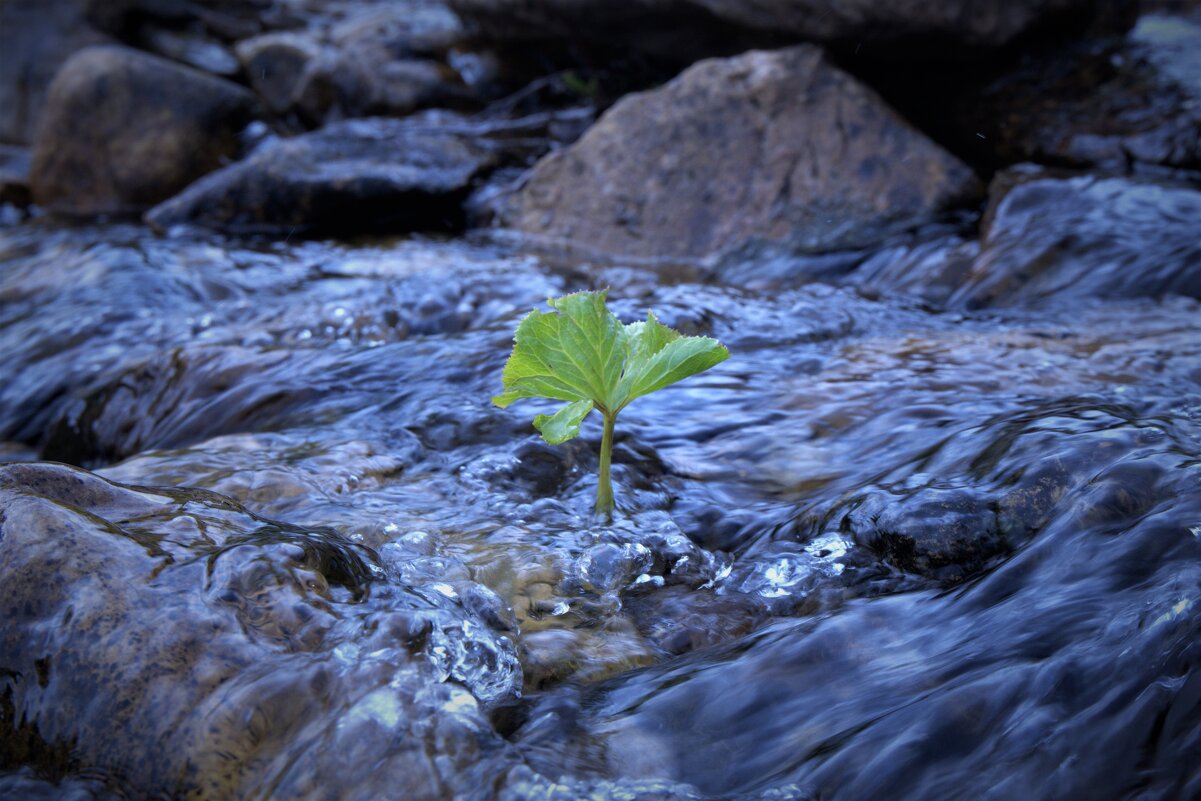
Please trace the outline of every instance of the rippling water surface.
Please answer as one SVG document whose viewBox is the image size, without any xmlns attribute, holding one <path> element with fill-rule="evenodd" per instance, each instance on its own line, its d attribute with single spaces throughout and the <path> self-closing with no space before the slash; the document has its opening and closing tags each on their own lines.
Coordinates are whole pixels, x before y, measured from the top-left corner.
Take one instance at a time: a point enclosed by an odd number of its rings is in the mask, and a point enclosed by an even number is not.
<svg viewBox="0 0 1201 801">
<path fill-rule="evenodd" d="M 260 245 L 185 234 L 159 239 L 136 227 L 50 228 L 31 223 L 0 232 L 0 449 L 4 534 L 1 647 L 16 655 L 1 677 L 0 792 L 46 798 L 238 797 L 904 799 L 1181 799 L 1201 796 L 1201 303 L 1181 294 L 1131 299 L 1130 259 L 1027 240 L 1068 277 L 994 306 L 916 291 L 980 248 L 955 235 L 880 251 L 832 283 L 804 282 L 777 268 L 731 287 L 698 270 L 548 264 L 483 242 L 420 240 Z M 563 447 L 545 446 L 529 424 L 540 403 L 503 411 L 490 406 L 517 319 L 548 296 L 605 285 L 624 320 L 654 312 L 680 331 L 720 337 L 734 355 L 724 365 L 632 405 L 620 419 L 613 474 L 620 512 L 611 525 L 591 518 L 599 424 Z M 1171 216 L 1151 220 L 1133 251 L 1164 264 L 1177 291 L 1199 274 Z M 1065 225 L 1107 225 L 1069 208 Z"/>
</svg>

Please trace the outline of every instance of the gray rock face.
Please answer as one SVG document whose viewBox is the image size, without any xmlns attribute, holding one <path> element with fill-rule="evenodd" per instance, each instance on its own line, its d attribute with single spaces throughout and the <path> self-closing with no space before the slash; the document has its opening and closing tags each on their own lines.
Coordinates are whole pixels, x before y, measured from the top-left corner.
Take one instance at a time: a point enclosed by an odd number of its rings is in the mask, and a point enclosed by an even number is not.
<svg viewBox="0 0 1201 801">
<path fill-rule="evenodd" d="M 251 94 L 239 86 L 153 56 L 117 46 L 88 48 L 72 57 L 52 83 L 34 151 L 30 178 L 34 201 L 54 211 L 72 215 L 126 214 L 141 211 L 172 195 L 237 152 L 237 134 L 248 121 L 255 105 Z"/>
<path fill-rule="evenodd" d="M 0 6 L 0 142 L 31 143 L 34 137 L 48 87 L 59 68 L 74 52 L 84 47 L 105 42 L 107 37 L 91 28 L 84 18 L 84 0 L 5 0 Z"/>
<path fill-rule="evenodd" d="M 696 260 L 763 245 L 797 251 L 818 251 L 869 244 L 893 228 L 920 222 L 975 190 L 972 171 L 907 124 L 874 93 L 827 62 L 817 47 L 800 46 L 776 52 L 752 52 L 735 58 L 700 62 L 661 89 L 625 97 L 575 144 L 540 161 L 502 216 L 504 222 L 535 238 L 621 257 Z"/>
<path fill-rule="evenodd" d="M 852 45 L 862 42 L 890 45 L 937 41 L 961 46 L 993 48 L 1009 44 L 1020 36 L 1043 27 L 1086 23 L 1097 15 L 1110 18 L 1119 24 L 1128 20 L 1127 3 L 1080 0 L 1034 0 L 973 2 L 965 0 L 788 0 L 766 4 L 757 0 L 639 0 L 622 3 L 586 0 L 451 0 L 450 5 L 485 36 L 502 40 L 566 37 L 579 41 L 612 46 L 614 36 L 644 50 L 659 45 L 675 32 L 675 41 L 688 42 L 682 31 L 724 30 L 728 36 L 750 34 L 762 43 L 807 41 Z"/>
<path fill-rule="evenodd" d="M 1009 173 L 995 181 L 994 196 L 982 238 L 981 252 L 950 302 L 973 307 L 1030 303 L 1053 298 L 1072 300 L 1088 297 L 1152 297 L 1172 293 L 1201 298 L 1201 241 L 1197 234 L 1201 213 L 1201 191 L 1147 180 L 1085 176 L 1070 178 Z"/>
</svg>

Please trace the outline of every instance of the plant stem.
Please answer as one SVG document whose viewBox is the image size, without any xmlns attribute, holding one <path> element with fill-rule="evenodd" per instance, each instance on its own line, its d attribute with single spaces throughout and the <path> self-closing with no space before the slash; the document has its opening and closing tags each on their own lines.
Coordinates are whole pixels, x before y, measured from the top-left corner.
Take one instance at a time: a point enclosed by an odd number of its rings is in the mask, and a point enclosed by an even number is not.
<svg viewBox="0 0 1201 801">
<path fill-rule="evenodd" d="M 597 496 L 595 509 L 596 513 L 605 515 L 606 519 L 611 519 L 614 506 L 613 494 L 610 475 L 611 455 L 616 414 L 604 413 L 604 425 L 600 453 L 600 463 Z"/>
</svg>

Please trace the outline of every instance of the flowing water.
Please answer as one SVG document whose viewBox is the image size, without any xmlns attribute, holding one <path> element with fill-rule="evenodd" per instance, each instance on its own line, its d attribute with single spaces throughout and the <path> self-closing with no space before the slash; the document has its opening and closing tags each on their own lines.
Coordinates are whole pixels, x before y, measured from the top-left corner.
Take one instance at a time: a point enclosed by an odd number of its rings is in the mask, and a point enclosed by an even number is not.
<svg viewBox="0 0 1201 801">
<path fill-rule="evenodd" d="M 1038 264 L 1086 276 L 1004 304 L 960 303 L 933 278 L 982 263 L 973 237 L 951 231 L 866 254 L 819 282 L 778 264 L 734 279 L 728 271 L 548 263 L 482 240 L 259 243 L 114 225 L 66 229 L 31 222 L 0 230 L 0 461 L 0 604 L 8 673 L 0 673 L 0 796 L 42 798 L 906 799 L 1181 799 L 1201 796 L 1201 302 L 1183 295 L 1133 298 L 1130 264 L 1104 248 L 1056 248 L 1024 239 Z M 613 476 L 620 512 L 611 524 L 591 518 L 600 425 L 561 447 L 542 444 L 529 423 L 543 404 L 491 407 L 517 319 L 548 296 L 605 285 L 623 320 L 654 312 L 682 332 L 720 337 L 733 356 L 716 369 L 633 404 L 619 419 Z M 1131 251 L 1197 282 L 1196 222 L 1150 206 Z M 1053 227 L 1057 214 L 1094 235 L 1112 224 L 1065 205 L 1036 215 Z M 1092 290 L 1117 279 L 1122 297 Z"/>
</svg>

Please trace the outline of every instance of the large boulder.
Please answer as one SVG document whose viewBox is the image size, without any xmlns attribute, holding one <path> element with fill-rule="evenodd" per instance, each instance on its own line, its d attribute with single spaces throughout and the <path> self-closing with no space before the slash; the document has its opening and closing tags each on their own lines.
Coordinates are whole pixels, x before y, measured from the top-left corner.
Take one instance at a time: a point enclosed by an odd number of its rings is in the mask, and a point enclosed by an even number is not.
<svg viewBox="0 0 1201 801">
<path fill-rule="evenodd" d="M 873 92 L 830 64 L 817 47 L 800 46 L 775 52 L 754 51 L 735 58 L 701 62 L 661 89 L 626 97 L 606 113 L 579 142 L 542 160 L 502 214 L 502 221 L 537 240 L 621 257 L 694 261 L 759 246 L 811 252 L 869 245 L 899 227 L 925 221 L 942 208 L 975 192 L 973 172 L 901 119 Z"/>
<path fill-rule="evenodd" d="M 1119 26 L 1128 21 L 1132 3 L 1112 0 L 916 0 L 791 0 L 769 3 L 753 0 L 638 0 L 622 3 L 594 0 L 450 0 L 450 5 L 483 36 L 504 41 L 565 38 L 587 44 L 614 47 L 616 42 L 650 52 L 670 41 L 689 48 L 719 46 L 722 37 L 696 36 L 724 31 L 726 40 L 741 35 L 762 43 L 806 41 L 853 46 L 863 43 L 891 48 L 921 46 L 923 57 L 930 55 L 929 44 L 952 45 L 958 55 L 977 55 L 975 48 L 995 48 L 1008 45 L 1026 34 L 1088 25 L 1099 18 Z"/>
<path fill-rule="evenodd" d="M 88 48 L 72 57 L 59 73 L 51 87 L 33 155 L 30 181 L 35 202 L 54 211 L 72 215 L 128 214 L 141 211 L 170 196 L 237 153 L 239 132 L 254 113 L 253 95 L 237 85 L 119 45 Z"/>
<path fill-rule="evenodd" d="M 86 46 L 107 42 L 107 37 L 92 28 L 86 21 L 83 8 L 84 0 L 4 0 L 0 5 L 0 142 L 28 144 L 34 137 L 48 87 L 60 67 L 76 51 Z"/>
</svg>

